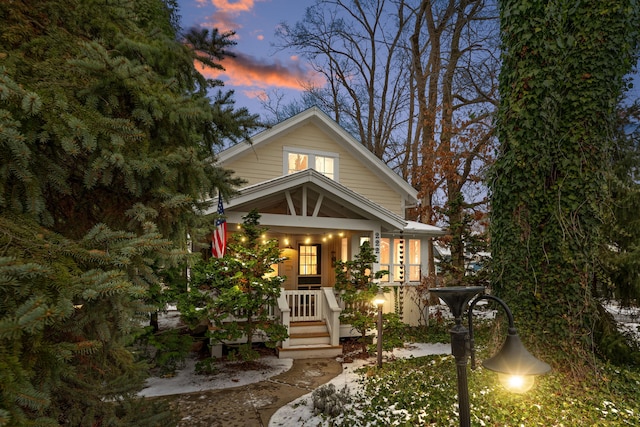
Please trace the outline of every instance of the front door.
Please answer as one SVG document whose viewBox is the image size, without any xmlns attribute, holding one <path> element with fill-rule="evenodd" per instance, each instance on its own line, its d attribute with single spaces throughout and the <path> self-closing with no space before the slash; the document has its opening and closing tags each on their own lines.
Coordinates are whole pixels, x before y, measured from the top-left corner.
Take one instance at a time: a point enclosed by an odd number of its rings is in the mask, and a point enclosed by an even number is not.
<svg viewBox="0 0 640 427">
<path fill-rule="evenodd" d="M 299 244 L 298 251 L 298 289 L 319 289 L 322 285 L 322 262 L 322 246 L 319 244 Z"/>
</svg>

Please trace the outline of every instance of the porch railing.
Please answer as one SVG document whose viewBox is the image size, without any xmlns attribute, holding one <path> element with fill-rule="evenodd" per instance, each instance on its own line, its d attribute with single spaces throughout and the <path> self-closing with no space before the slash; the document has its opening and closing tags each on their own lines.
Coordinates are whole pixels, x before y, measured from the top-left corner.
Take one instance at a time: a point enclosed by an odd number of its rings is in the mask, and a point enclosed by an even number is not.
<svg viewBox="0 0 640 427">
<path fill-rule="evenodd" d="M 281 315 L 282 323 L 289 328 L 291 322 L 318 321 L 324 321 L 331 338 L 331 345 L 335 346 L 339 344 L 340 332 L 340 325 L 339 316 L 342 309 L 339 306 L 332 288 L 326 287 L 317 290 L 282 290 L 280 297 L 278 299 L 278 306 L 277 311 Z M 290 348 L 289 339 L 282 342 L 282 348 Z"/>
<path fill-rule="evenodd" d="M 322 320 L 324 300 L 323 290 L 288 290 L 284 292 L 287 303 L 291 310 L 290 316 L 291 322 L 310 321 L 317 321 Z"/>
</svg>

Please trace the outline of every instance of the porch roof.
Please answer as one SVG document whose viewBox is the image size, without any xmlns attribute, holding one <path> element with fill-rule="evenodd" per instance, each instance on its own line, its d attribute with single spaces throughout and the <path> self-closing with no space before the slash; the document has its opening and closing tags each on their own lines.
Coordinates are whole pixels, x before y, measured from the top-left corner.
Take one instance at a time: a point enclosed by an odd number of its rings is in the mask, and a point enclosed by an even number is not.
<svg viewBox="0 0 640 427">
<path fill-rule="evenodd" d="M 262 216 L 261 223 L 274 231 L 279 228 L 286 229 L 298 228 L 308 230 L 342 229 L 371 230 L 372 222 L 379 223 L 383 233 L 396 233 L 405 232 L 418 236 L 434 236 L 446 234 L 443 230 L 437 227 L 406 220 L 339 183 L 312 169 L 308 169 L 242 188 L 237 195 L 230 199 L 225 205 L 225 211 L 228 221 L 236 223 L 242 222 L 242 217 L 255 207 Z M 215 212 L 213 208 L 207 213 Z"/>
</svg>

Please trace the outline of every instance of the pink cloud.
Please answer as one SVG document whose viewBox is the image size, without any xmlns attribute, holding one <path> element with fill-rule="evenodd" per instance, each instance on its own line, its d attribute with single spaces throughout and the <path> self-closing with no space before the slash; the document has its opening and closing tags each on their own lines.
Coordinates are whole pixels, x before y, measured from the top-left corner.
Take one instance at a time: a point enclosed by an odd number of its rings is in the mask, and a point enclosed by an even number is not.
<svg viewBox="0 0 640 427">
<path fill-rule="evenodd" d="M 209 69 L 200 69 L 203 74 L 210 78 L 226 78 L 226 86 L 230 88 L 243 87 L 249 90 L 272 88 L 279 88 L 299 90 L 304 90 L 303 85 L 310 82 L 318 86 L 323 84 L 322 78 L 314 72 L 302 67 L 296 62 L 289 62 L 285 64 L 277 60 L 270 62 L 263 61 L 248 55 L 237 53 L 235 58 L 228 57 L 223 61 L 224 71 Z"/>
<path fill-rule="evenodd" d="M 252 10 L 254 6 L 254 0 L 238 0 L 234 1 L 228 0 L 212 0 L 212 4 L 217 8 L 219 12 L 226 13 L 224 12 L 231 13 L 247 12 Z"/>
</svg>

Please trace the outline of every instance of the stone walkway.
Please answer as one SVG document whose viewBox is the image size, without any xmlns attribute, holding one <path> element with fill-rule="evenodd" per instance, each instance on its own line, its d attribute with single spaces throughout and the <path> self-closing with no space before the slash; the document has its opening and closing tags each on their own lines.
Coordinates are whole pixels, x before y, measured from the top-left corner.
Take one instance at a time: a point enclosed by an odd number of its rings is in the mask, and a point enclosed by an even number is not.
<svg viewBox="0 0 640 427">
<path fill-rule="evenodd" d="M 176 404 L 182 419 L 177 426 L 181 427 L 267 427 L 271 417 L 278 409 L 299 397 L 309 393 L 320 386 L 328 382 L 342 372 L 342 365 L 334 359 L 310 359 L 306 360 L 294 360 L 291 369 L 267 380 L 239 387 L 184 394 L 175 397 L 171 400 Z"/>
</svg>

